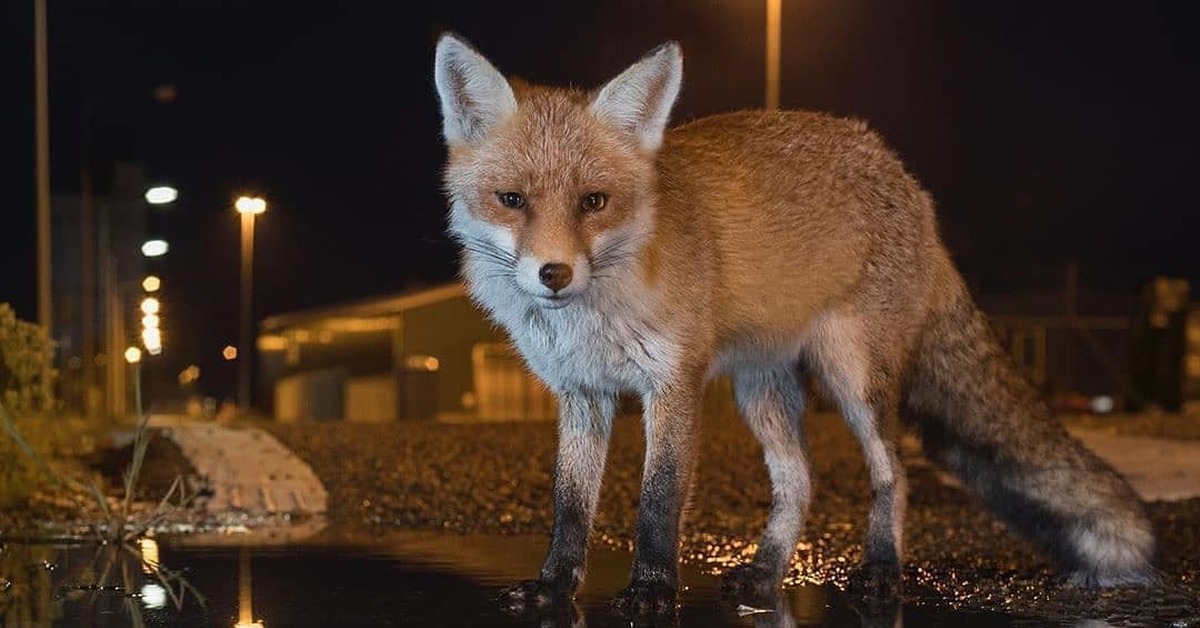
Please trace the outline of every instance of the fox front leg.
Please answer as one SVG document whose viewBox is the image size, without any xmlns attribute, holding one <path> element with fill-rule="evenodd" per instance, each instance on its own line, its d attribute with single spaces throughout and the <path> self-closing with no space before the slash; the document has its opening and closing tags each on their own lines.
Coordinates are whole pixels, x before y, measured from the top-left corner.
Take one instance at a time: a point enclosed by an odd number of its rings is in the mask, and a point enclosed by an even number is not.
<svg viewBox="0 0 1200 628">
<path fill-rule="evenodd" d="M 559 394 L 558 450 L 554 486 L 554 522 L 550 549 L 537 580 L 525 582 L 505 590 L 501 597 L 506 606 L 515 611 L 569 603 L 583 579 L 587 545 L 602 480 L 616 402 L 612 395 L 580 393 Z"/>
<path fill-rule="evenodd" d="M 646 396 L 644 423 L 646 446 L 643 477 L 636 532 L 636 547 L 630 586 L 619 593 L 613 604 L 616 610 L 628 615 L 664 614 L 675 612 L 679 586 L 678 569 L 678 548 L 681 517 L 689 490 L 694 460 L 698 410 L 702 388 L 702 378 L 684 383 L 675 382 L 661 390 Z"/>
</svg>

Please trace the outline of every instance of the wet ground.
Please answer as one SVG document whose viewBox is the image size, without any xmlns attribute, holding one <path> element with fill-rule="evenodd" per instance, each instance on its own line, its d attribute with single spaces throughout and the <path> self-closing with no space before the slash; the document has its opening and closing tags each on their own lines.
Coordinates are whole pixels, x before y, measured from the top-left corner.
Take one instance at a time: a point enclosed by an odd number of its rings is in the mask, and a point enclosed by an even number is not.
<svg viewBox="0 0 1200 628">
<path fill-rule="evenodd" d="M 641 470 L 641 425 L 631 416 L 616 424 L 587 581 L 575 607 L 550 616 L 505 616 L 493 599 L 501 587 L 537 574 L 551 519 L 550 479 L 555 441 L 553 424 L 444 425 L 435 423 L 264 425 L 311 465 L 329 490 L 328 517 L 333 526 L 309 538 L 268 535 L 272 548 L 244 533 L 250 518 L 230 512 L 205 533 L 160 537 L 154 548 L 165 570 L 145 569 L 138 548 L 32 545 L 9 541 L 0 548 L 0 626 L 252 625 L 257 618 L 266 626 L 350 625 L 511 626 L 630 626 L 607 610 L 606 602 L 627 583 L 630 542 Z M 868 488 L 857 445 L 836 416 L 817 415 L 808 422 L 817 489 L 807 531 L 789 575 L 785 606 L 745 615 L 718 594 L 718 573 L 751 556 L 771 498 L 760 451 L 739 421 L 706 419 L 695 496 L 684 530 L 684 593 L 679 617 L 665 625 L 692 626 L 1006 626 L 1200 626 L 1200 498 L 1148 504 L 1161 543 L 1163 585 L 1146 590 L 1082 591 L 1063 585 L 1041 556 L 1012 536 L 910 448 L 904 455 L 910 478 L 904 606 L 899 615 L 860 615 L 840 589 L 860 552 Z M 192 471 L 171 458 L 180 450 L 159 446 L 160 463 L 173 473 Z M 241 618 L 239 606 L 254 609 Z"/>
<path fill-rule="evenodd" d="M 540 615 L 513 616 L 501 612 L 493 600 L 501 586 L 536 568 L 545 544 L 541 539 L 524 537 L 425 535 L 397 535 L 371 547 L 317 544 L 284 548 L 175 546 L 166 541 L 128 549 L 83 545 L 65 546 L 8 544 L 0 556 L 0 626 L 109 626 L 156 625 L 236 628 L 302 626 L 572 626 L 576 628 L 637 625 L 784 627 L 795 626 L 961 626 L 968 623 L 976 627 L 1058 625 L 991 613 L 959 613 L 911 605 L 888 617 L 863 617 L 834 588 L 813 585 L 791 588 L 777 609 L 740 610 L 719 596 L 717 579 L 689 568 L 683 576 L 689 583 L 677 617 L 633 624 L 609 611 L 606 601 L 625 584 L 630 555 L 601 547 L 592 557 L 591 576 L 574 607 Z"/>
<path fill-rule="evenodd" d="M 394 531 L 437 530 L 457 534 L 548 534 L 551 522 L 551 478 L 555 445 L 553 424 L 444 425 L 421 422 L 381 425 L 273 425 L 265 426 L 310 464 L 329 489 L 329 520 L 362 542 Z M 1144 590 L 1085 591 L 1066 586 L 1043 557 L 1011 534 L 912 450 L 904 454 L 910 482 L 910 504 L 906 529 L 907 562 L 904 574 L 905 603 L 942 612 L 998 613 L 1064 624 L 1093 619 L 1116 625 L 1200 626 L 1200 499 L 1151 503 L 1148 508 L 1159 536 L 1163 585 Z M 740 421 L 713 417 L 704 420 L 697 480 L 683 536 L 684 561 L 694 570 L 714 575 L 751 556 L 771 499 L 760 450 Z M 806 532 L 787 582 L 792 586 L 808 584 L 841 587 L 860 554 L 869 489 L 858 446 L 835 415 L 811 416 L 808 424 L 816 488 Z M 641 476 L 642 439 L 639 419 L 625 416 L 615 426 L 597 523 L 597 545 L 629 550 Z M 538 569 L 536 560 L 515 579 L 532 578 Z"/>
</svg>

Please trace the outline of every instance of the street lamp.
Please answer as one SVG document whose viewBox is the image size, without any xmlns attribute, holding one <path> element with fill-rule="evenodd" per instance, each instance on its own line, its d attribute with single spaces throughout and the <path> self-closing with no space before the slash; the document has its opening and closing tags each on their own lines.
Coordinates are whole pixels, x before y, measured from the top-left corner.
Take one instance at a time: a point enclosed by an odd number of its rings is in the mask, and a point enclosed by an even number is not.
<svg viewBox="0 0 1200 628">
<path fill-rule="evenodd" d="M 142 254 L 146 257 L 159 257 L 166 254 L 168 252 L 169 246 L 165 240 L 159 239 L 151 239 L 143 243 L 141 249 Z"/>
<path fill-rule="evenodd" d="M 251 361 L 250 356 L 252 316 L 251 299 L 252 289 L 253 250 L 255 217 L 266 210 L 266 201 L 259 197 L 241 196 L 235 202 L 235 208 L 241 216 L 241 301 L 240 341 L 238 349 L 242 350 L 239 362 L 239 405 L 244 411 L 249 409 L 251 392 Z"/>
<path fill-rule="evenodd" d="M 176 189 L 170 186 L 156 186 L 150 188 L 145 192 L 144 197 L 148 204 L 157 205 L 168 204 L 173 202 L 178 198 L 178 193 Z"/>
</svg>

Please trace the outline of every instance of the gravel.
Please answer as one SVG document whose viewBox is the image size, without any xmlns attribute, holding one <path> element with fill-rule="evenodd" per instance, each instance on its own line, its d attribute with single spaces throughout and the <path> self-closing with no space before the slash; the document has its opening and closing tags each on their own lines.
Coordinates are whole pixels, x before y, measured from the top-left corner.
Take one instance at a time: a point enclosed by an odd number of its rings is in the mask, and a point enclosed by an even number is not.
<svg viewBox="0 0 1200 628">
<path fill-rule="evenodd" d="M 334 525 L 357 530 L 444 530 L 451 533 L 549 534 L 552 520 L 551 478 L 556 445 L 553 423 L 453 424 L 400 422 L 385 424 L 261 424 L 310 463 L 329 491 L 329 519 Z M 1063 583 L 1046 560 L 980 508 L 913 451 L 906 451 L 911 496 L 906 528 L 905 598 L 908 603 L 971 611 L 995 611 L 1053 621 L 1092 619 L 1119 625 L 1200 626 L 1200 499 L 1148 504 L 1159 538 L 1163 584 L 1149 589 L 1081 591 Z M 701 455 L 683 538 L 682 556 L 716 573 L 749 557 L 764 524 L 771 494 L 759 447 L 739 420 L 712 416 L 702 423 Z M 832 583 L 841 587 L 859 555 L 867 516 L 868 481 L 857 443 L 835 415 L 814 415 L 807 422 L 815 483 L 814 500 L 788 583 Z M 621 417 L 615 424 L 596 528 L 595 542 L 629 549 L 637 507 L 643 449 L 641 423 L 637 417 Z"/>
</svg>

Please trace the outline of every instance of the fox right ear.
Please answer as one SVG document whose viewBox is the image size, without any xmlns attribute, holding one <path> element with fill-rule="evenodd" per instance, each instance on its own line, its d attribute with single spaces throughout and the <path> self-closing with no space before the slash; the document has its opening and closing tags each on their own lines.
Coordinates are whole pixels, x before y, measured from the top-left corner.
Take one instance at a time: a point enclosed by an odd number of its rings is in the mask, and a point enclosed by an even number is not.
<svg viewBox="0 0 1200 628">
<path fill-rule="evenodd" d="M 441 36 L 436 46 L 434 76 L 443 118 L 443 135 L 448 145 L 473 143 L 484 138 L 501 122 L 516 111 L 517 105 L 512 88 L 501 73 L 469 45 L 454 35 L 448 33 Z"/>
<path fill-rule="evenodd" d="M 682 78 L 682 53 L 678 43 L 673 41 L 661 45 L 606 84 L 595 95 L 591 104 L 591 111 L 600 117 L 608 120 L 633 138 L 641 149 L 654 152 L 660 147 L 671 110 L 679 94 Z"/>
</svg>

